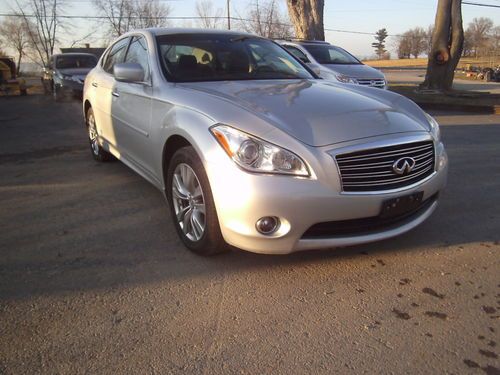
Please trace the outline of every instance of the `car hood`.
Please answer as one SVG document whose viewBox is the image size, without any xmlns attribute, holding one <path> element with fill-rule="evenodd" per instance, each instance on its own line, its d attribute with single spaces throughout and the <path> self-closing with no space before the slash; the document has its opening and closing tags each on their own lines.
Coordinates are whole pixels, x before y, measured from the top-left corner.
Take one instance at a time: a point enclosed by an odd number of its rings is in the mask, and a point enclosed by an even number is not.
<svg viewBox="0 0 500 375">
<path fill-rule="evenodd" d="M 323 64 L 322 66 L 327 68 L 338 73 L 343 74 L 350 77 L 362 79 L 385 79 L 383 73 L 376 69 L 366 65 L 362 64 Z"/>
<path fill-rule="evenodd" d="M 59 72 L 65 75 L 80 76 L 85 76 L 94 68 L 69 68 L 67 69 L 57 69 Z"/>
<path fill-rule="evenodd" d="M 261 81 L 238 81 L 183 83 L 183 87 L 205 93 L 243 108 L 306 144 L 313 146 L 321 146 L 368 137 L 405 132 L 429 131 L 425 124 L 425 115 L 414 103 L 399 95 L 382 90 L 375 90 L 354 85 L 336 84 L 318 80 L 281 80 Z M 221 118 L 216 113 L 224 109 L 220 106 L 212 107 L 212 118 Z"/>
</svg>

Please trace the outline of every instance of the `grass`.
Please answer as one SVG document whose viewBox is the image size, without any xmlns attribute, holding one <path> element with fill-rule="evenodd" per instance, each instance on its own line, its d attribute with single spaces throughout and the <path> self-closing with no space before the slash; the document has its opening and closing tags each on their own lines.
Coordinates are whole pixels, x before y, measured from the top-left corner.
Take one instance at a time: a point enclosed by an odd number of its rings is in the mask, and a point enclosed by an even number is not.
<svg viewBox="0 0 500 375">
<path fill-rule="evenodd" d="M 419 58 L 415 59 L 405 59 L 383 60 L 372 60 L 362 61 L 367 65 L 378 68 L 426 68 L 428 60 L 427 58 Z M 468 64 L 485 67 L 497 64 L 500 64 L 500 55 L 495 57 L 464 58 L 463 57 L 460 61 L 457 68 L 461 68 Z"/>
<path fill-rule="evenodd" d="M 469 111 L 491 113 L 497 113 L 500 109 L 498 105 L 500 102 L 500 94 L 487 94 L 478 92 L 464 91 L 453 91 L 446 94 L 438 93 L 440 94 L 421 93 L 417 91 L 418 85 L 412 84 L 405 84 L 401 85 L 391 85 L 389 89 L 411 99 L 425 109 L 444 109 Z"/>
</svg>

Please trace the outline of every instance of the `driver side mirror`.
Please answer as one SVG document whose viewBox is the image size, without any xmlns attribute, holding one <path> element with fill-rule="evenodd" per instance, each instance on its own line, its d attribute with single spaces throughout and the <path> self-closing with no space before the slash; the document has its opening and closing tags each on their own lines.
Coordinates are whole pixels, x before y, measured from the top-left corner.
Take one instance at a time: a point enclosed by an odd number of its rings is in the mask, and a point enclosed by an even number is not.
<svg viewBox="0 0 500 375">
<path fill-rule="evenodd" d="M 113 66 L 113 74 L 116 80 L 121 82 L 136 83 L 144 82 L 145 74 L 144 70 L 140 64 L 136 63 L 119 63 Z"/>
</svg>

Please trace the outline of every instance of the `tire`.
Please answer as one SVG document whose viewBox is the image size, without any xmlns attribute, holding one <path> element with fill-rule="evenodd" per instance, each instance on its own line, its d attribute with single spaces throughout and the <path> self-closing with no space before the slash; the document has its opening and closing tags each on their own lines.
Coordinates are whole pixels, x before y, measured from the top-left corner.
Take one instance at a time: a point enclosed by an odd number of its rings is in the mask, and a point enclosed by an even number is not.
<svg viewBox="0 0 500 375">
<path fill-rule="evenodd" d="M 62 93 L 61 95 L 60 87 L 54 83 L 53 84 L 52 89 L 52 93 L 53 97 L 56 102 L 60 102 L 62 98 Z"/>
<path fill-rule="evenodd" d="M 112 160 L 113 156 L 99 145 L 97 128 L 93 111 L 91 107 L 87 110 L 86 119 L 86 126 L 89 139 L 89 143 L 91 152 L 94 159 L 99 162 L 106 162 Z"/>
<path fill-rule="evenodd" d="M 166 186 L 167 197 L 175 227 L 179 236 L 186 247 L 198 255 L 210 256 L 228 251 L 229 249 L 222 236 L 210 186 L 204 167 L 195 150 L 191 146 L 181 148 L 174 154 L 168 167 Z"/>
<path fill-rule="evenodd" d="M 42 87 L 43 87 L 44 95 L 49 95 L 51 92 L 50 87 L 48 87 L 46 80 L 45 81 L 42 77 L 41 79 Z"/>
</svg>

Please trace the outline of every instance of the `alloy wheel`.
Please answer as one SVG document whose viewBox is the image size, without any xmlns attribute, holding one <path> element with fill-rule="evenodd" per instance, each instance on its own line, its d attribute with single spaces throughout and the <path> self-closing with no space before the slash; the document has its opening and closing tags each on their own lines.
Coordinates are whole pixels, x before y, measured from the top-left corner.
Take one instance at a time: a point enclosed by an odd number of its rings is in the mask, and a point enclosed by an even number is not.
<svg viewBox="0 0 500 375">
<path fill-rule="evenodd" d="M 98 137 L 95 120 L 94 116 L 91 112 L 88 116 L 88 130 L 91 147 L 93 152 L 95 156 L 99 155 L 99 148 Z"/>
<path fill-rule="evenodd" d="M 202 237 L 205 231 L 206 223 L 206 215 L 205 202 L 202 188 L 198 178 L 195 172 L 188 164 L 180 163 L 175 168 L 172 180 L 172 198 L 176 219 L 182 231 L 187 238 L 194 242 L 199 241 Z"/>
</svg>

